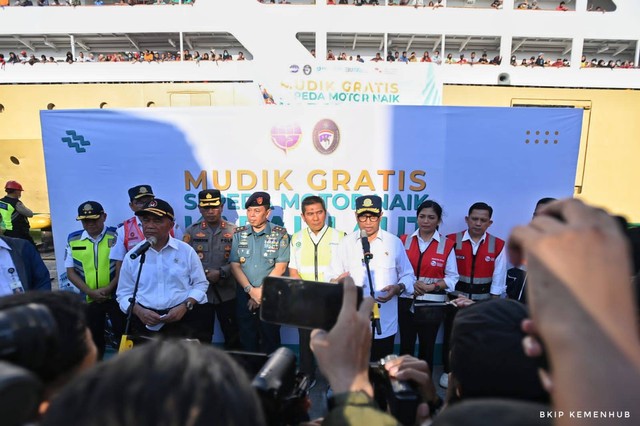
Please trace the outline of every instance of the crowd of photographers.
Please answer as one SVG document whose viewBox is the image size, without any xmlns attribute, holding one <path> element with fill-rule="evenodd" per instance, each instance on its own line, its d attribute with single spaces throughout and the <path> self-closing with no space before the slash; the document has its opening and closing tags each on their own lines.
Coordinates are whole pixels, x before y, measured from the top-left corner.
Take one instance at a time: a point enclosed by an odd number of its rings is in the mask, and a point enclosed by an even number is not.
<svg viewBox="0 0 640 426">
<path fill-rule="evenodd" d="M 446 425 L 571 423 L 575 418 L 612 419 L 619 423 L 635 424 L 638 414 L 634 397 L 640 389 L 640 348 L 637 329 L 637 297 L 632 277 L 639 268 L 618 220 L 577 200 L 546 201 L 535 212 L 530 224 L 515 228 L 504 248 L 513 264 L 522 265 L 518 289 L 506 288 L 513 300 L 489 296 L 495 292 L 466 288 L 466 295 L 451 297 L 456 313 L 446 357 L 450 365 L 446 400 L 439 398 L 430 364 L 411 355 L 387 356 L 372 364 L 371 350 L 381 350 L 375 328 L 376 314 L 386 328 L 390 311 L 383 306 L 395 294 L 419 292 L 422 284 L 391 284 L 358 305 L 356 287 L 363 284 L 355 270 L 335 277 L 344 287 L 342 306 L 335 326 L 329 330 L 314 329 L 307 342 L 332 390 L 326 417 L 314 424 L 351 425 L 441 424 Z M 261 260 L 251 258 L 251 250 L 265 250 L 264 263 L 271 266 L 272 274 L 282 274 L 280 255 L 306 240 L 289 240 L 285 230 L 266 221 L 270 211 L 269 195 L 258 191 L 246 201 L 249 225 L 218 235 L 231 268 L 193 273 L 185 280 L 195 282 L 184 302 L 165 310 L 155 309 L 148 285 L 149 274 L 157 280 L 173 279 L 172 272 L 148 272 L 140 279 L 140 294 L 118 294 L 117 301 L 137 320 L 147 339 L 136 340 L 135 347 L 102 363 L 91 333 L 91 312 L 84 301 L 69 292 L 31 291 L 30 278 L 7 269 L 0 276 L 4 296 L 0 297 L 0 399 L 0 415 L 6 425 L 37 423 L 44 425 L 110 425 L 301 424 L 307 422 L 308 392 L 311 377 L 296 372 L 296 358 L 289 349 L 269 347 L 270 330 L 259 320 L 255 323 L 256 353 L 227 352 L 196 341 L 157 338 L 174 336 L 191 337 L 175 326 L 186 318 L 197 324 L 193 308 L 221 296 L 208 293 L 202 298 L 196 288 L 202 279 L 216 284 L 230 270 L 251 316 L 260 310 L 262 290 L 253 275 Z M 214 211 L 222 210 L 220 191 L 203 191 L 198 198 L 204 220 L 185 233 L 184 244 L 174 238 L 173 209 L 143 184 L 129 191 L 135 216 L 122 225 L 141 219 L 144 235 L 133 246 L 119 270 L 121 275 L 135 273 L 134 260 L 148 251 L 150 264 L 160 271 L 168 250 L 191 250 L 199 266 L 208 254 L 202 245 Z M 378 257 L 376 235 L 390 243 L 385 233 L 378 234 L 381 205 L 374 195 L 356 201 L 356 215 L 361 229 L 354 234 L 368 268 L 368 249 Z M 106 215 L 98 203 L 86 202 L 77 209 L 85 231 L 70 235 L 67 256 L 82 259 L 83 236 L 92 241 L 127 229 L 101 230 L 100 237 L 92 227 Z M 325 215 L 308 210 L 303 216 L 310 236 L 315 224 L 326 233 Z M 79 285 L 91 306 L 102 297 L 99 288 Z M 433 298 L 447 287 L 446 279 L 425 284 Z M 345 265 L 349 265 L 348 234 L 339 245 Z M 0 267 L 6 262 L 12 246 L 0 244 Z M 253 247 L 252 233 L 266 236 L 265 244 Z M 181 257 L 172 258 L 170 263 L 183 274 Z M 595 367 L 596 360 L 606 360 L 607 368 Z M 303 260 L 294 270 L 304 276 Z M 150 198 L 135 210 L 136 199 Z M 105 243 L 110 249 L 117 241 L 105 238 Z M 372 247 L 363 241 L 373 232 Z M 243 349 L 248 335 L 240 334 Z M 470 212 L 469 233 L 475 221 Z M 339 263 L 333 262 L 325 279 Z"/>
</svg>

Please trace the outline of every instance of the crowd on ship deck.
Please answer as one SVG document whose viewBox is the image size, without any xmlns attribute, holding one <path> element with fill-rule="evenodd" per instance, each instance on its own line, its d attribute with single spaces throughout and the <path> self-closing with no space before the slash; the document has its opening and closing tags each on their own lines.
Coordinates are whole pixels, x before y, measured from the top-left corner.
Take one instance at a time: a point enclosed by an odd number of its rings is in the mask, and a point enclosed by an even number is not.
<svg viewBox="0 0 640 426">
<path fill-rule="evenodd" d="M 192 51 L 188 50 L 181 51 L 154 51 L 146 49 L 142 51 L 133 51 L 109 53 L 96 53 L 79 51 L 75 57 L 69 50 L 64 57 L 57 57 L 28 53 L 25 49 L 17 53 L 12 51 L 6 55 L 0 52 L 0 66 L 5 67 L 6 64 L 26 64 L 30 65 L 50 63 L 66 63 L 70 64 L 100 62 L 154 62 L 189 61 L 197 63 L 203 62 L 229 62 L 251 60 L 245 56 L 244 51 L 231 52 L 227 49 L 223 49 L 221 53 L 213 49 L 201 54 L 199 50 Z M 371 62 L 389 62 L 408 63 L 424 62 L 436 64 L 479 65 L 499 65 L 503 62 L 499 54 L 490 58 L 486 52 L 478 54 L 473 50 L 467 57 L 463 52 L 455 57 L 453 53 L 448 53 L 444 58 L 437 49 L 432 52 L 424 51 L 421 57 L 414 51 L 389 51 L 385 58 L 379 51 L 374 56 L 359 54 L 335 53 L 329 48 L 326 57 L 326 61 Z M 570 67 L 570 62 L 568 58 L 546 59 L 544 53 L 520 59 L 514 54 L 510 59 L 510 65 L 514 66 L 560 68 Z M 588 60 L 584 54 L 581 59 L 580 68 L 632 69 L 637 67 L 633 61 L 595 58 Z M 316 57 L 316 49 L 310 49 L 311 56 Z"/>
</svg>

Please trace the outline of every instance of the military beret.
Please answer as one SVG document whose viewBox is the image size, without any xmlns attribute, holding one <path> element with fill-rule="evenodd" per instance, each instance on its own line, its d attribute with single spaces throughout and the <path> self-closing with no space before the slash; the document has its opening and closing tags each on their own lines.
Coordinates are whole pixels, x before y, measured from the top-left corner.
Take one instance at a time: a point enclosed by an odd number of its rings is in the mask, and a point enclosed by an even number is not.
<svg viewBox="0 0 640 426">
<path fill-rule="evenodd" d="M 255 192 L 248 198 L 245 204 L 245 208 L 263 206 L 270 209 L 270 195 L 265 192 Z"/>
</svg>

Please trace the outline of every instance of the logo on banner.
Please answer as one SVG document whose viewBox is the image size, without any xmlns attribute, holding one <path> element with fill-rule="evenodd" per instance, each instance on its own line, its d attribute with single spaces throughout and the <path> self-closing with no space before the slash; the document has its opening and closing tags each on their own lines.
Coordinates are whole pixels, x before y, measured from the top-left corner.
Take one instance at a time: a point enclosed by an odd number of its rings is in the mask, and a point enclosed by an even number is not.
<svg viewBox="0 0 640 426">
<path fill-rule="evenodd" d="M 316 124 L 313 131 L 313 143 L 316 150 L 322 154 L 327 155 L 333 153 L 338 147 L 340 140 L 340 132 L 338 127 L 335 122 L 329 119 L 323 119 Z"/>
<path fill-rule="evenodd" d="M 75 131 L 71 130 L 64 131 L 69 137 L 63 137 L 60 139 L 70 147 L 68 148 L 74 148 L 77 153 L 82 153 L 86 152 L 85 146 L 90 146 L 90 141 L 84 139 L 83 135 L 77 135 Z"/>
<path fill-rule="evenodd" d="M 305 65 L 303 68 L 303 73 L 306 75 L 310 75 L 312 71 L 312 67 L 309 65 Z"/>
<path fill-rule="evenodd" d="M 291 125 L 283 125 L 273 126 L 271 130 L 271 139 L 274 145 L 285 152 L 296 147 L 300 143 L 302 131 L 299 125 L 296 123 Z"/>
<path fill-rule="evenodd" d="M 291 73 L 297 73 L 299 70 L 299 66 L 294 64 L 289 66 L 291 67 L 289 68 Z"/>
</svg>

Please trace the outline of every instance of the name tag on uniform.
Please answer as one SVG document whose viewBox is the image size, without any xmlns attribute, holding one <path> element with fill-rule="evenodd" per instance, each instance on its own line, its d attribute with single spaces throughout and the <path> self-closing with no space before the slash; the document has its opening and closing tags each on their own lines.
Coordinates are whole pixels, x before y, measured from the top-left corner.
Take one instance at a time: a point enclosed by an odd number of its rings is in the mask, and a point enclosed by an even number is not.
<svg viewBox="0 0 640 426">
<path fill-rule="evenodd" d="M 20 281 L 15 281 L 11 283 L 10 284 L 11 289 L 14 294 L 24 293 L 25 291 Z"/>
</svg>

